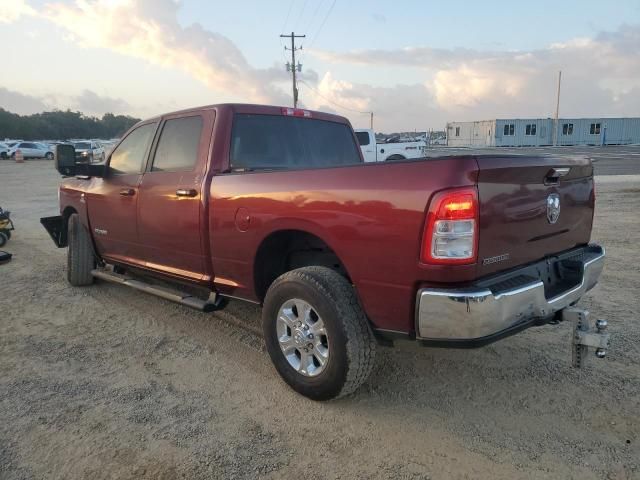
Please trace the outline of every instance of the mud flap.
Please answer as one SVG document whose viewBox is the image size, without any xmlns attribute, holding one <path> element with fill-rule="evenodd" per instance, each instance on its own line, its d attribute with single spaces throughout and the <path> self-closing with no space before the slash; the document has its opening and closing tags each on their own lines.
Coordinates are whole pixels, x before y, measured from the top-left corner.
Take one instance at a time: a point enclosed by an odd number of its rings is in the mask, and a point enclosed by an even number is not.
<svg viewBox="0 0 640 480">
<path fill-rule="evenodd" d="M 589 327 L 589 312 L 579 308 L 572 307 L 562 311 L 562 320 L 571 322 L 572 328 L 572 337 L 571 341 L 572 357 L 572 367 L 579 368 L 585 366 L 588 357 L 589 349 L 595 349 L 595 356 L 598 358 L 605 358 L 609 344 L 609 334 L 605 332 L 608 324 L 606 320 L 599 319 L 595 321 L 594 327 Z"/>
<path fill-rule="evenodd" d="M 62 216 L 53 216 L 51 217 L 46 217 L 40 218 L 40 223 L 43 225 L 58 248 L 63 248 L 67 246 L 67 238 L 66 225 Z"/>
</svg>

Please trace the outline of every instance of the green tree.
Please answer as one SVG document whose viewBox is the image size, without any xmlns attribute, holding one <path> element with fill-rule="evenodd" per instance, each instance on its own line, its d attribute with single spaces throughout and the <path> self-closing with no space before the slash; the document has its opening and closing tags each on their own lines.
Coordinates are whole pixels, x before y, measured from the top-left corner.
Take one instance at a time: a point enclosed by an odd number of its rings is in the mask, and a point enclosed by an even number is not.
<svg viewBox="0 0 640 480">
<path fill-rule="evenodd" d="M 119 137 L 140 120 L 134 117 L 109 113 L 104 114 L 102 118 L 87 116 L 80 112 L 66 111 L 54 111 L 22 116 L 0 108 L 0 139 L 7 138 L 29 140 L 65 140 L 75 138 L 101 138 L 106 139 Z"/>
</svg>

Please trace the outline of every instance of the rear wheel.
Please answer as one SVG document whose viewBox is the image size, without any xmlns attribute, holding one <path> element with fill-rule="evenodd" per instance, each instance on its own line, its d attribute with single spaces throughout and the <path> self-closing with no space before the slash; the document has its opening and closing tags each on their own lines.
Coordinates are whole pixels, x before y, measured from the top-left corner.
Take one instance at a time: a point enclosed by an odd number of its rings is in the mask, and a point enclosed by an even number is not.
<svg viewBox="0 0 640 480">
<path fill-rule="evenodd" d="M 342 276 L 329 268 L 314 266 L 297 269 L 286 273 L 277 278 L 267 291 L 262 315 L 263 329 L 267 349 L 276 369 L 281 376 L 296 392 L 315 400 L 328 400 L 353 393 L 368 377 L 374 364 L 375 352 L 375 341 L 352 285 Z"/>
<path fill-rule="evenodd" d="M 402 155 L 396 154 L 395 154 L 390 156 L 387 159 L 387 161 L 398 161 L 407 159 Z"/>
<path fill-rule="evenodd" d="M 67 278 L 70 284 L 74 286 L 82 286 L 91 285 L 94 279 L 90 271 L 95 268 L 96 263 L 89 234 L 81 223 L 78 214 L 73 214 L 69 217 L 68 224 L 68 247 L 67 270 Z"/>
<path fill-rule="evenodd" d="M 52 152 L 48 152 L 45 154 L 45 158 L 48 160 L 53 160 L 54 158 L 54 154 Z"/>
<path fill-rule="evenodd" d="M 0 247 L 4 246 L 6 244 L 9 239 L 6 233 L 4 232 L 0 232 Z"/>
</svg>

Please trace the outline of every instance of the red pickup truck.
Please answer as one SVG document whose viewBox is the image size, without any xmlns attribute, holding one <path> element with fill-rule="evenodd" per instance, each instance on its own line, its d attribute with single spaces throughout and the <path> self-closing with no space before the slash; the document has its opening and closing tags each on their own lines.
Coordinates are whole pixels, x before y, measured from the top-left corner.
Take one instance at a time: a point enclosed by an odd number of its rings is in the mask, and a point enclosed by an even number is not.
<svg viewBox="0 0 640 480">
<path fill-rule="evenodd" d="M 346 118 L 319 112 L 270 106 L 222 104 L 172 113 L 138 123 L 124 136 L 103 165 L 76 165 L 72 146 L 58 146 L 55 168 L 68 177 L 59 188 L 60 215 L 41 219 L 58 247 L 68 247 L 67 279 L 74 286 L 91 285 L 95 278 L 112 281 L 207 311 L 223 308 L 227 297 L 262 304 L 265 345 L 278 372 L 291 387 L 312 399 L 328 399 L 353 392 L 370 375 L 377 343 L 389 344 L 398 338 L 414 339 L 427 345 L 458 347 L 481 346 L 534 325 L 554 323 L 596 283 L 604 265 L 604 248 L 590 243 L 595 201 L 592 165 L 587 158 L 471 155 L 394 162 L 364 163 L 354 132 Z M 595 347 L 594 339 L 575 348 Z"/>
</svg>

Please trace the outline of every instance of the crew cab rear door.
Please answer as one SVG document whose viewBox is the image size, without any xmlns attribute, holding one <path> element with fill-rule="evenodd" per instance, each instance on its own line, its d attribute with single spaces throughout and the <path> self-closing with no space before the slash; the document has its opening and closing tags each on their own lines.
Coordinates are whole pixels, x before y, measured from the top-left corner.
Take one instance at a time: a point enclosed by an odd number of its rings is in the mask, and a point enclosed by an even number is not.
<svg viewBox="0 0 640 480">
<path fill-rule="evenodd" d="M 171 115 L 163 119 L 148 165 L 141 182 L 138 209 L 138 225 L 140 242 L 144 245 L 144 260 L 147 267 L 168 274 L 191 280 L 206 280 L 207 275 L 203 244 L 204 238 L 202 219 L 204 212 L 203 184 L 205 180 L 211 147 L 211 138 L 215 114 L 214 109 Z"/>
<path fill-rule="evenodd" d="M 480 276 L 535 261 L 589 242 L 593 217 L 594 205 L 593 169 L 589 158 L 566 156 L 478 156 L 477 160 L 479 168 L 478 183 L 480 206 L 480 222 L 478 256 L 478 272 Z"/>
</svg>

